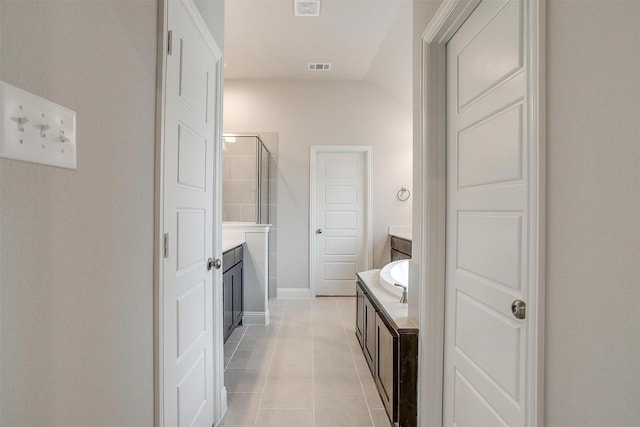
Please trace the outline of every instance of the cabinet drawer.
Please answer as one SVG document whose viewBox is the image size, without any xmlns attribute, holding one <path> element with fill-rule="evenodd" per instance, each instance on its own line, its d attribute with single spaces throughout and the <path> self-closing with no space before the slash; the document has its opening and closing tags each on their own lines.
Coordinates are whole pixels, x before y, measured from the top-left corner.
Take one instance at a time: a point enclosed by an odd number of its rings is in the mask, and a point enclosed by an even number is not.
<svg viewBox="0 0 640 427">
<path fill-rule="evenodd" d="M 392 236 L 391 239 L 391 249 L 402 253 L 411 257 L 412 251 L 412 243 L 411 241 Z"/>
<path fill-rule="evenodd" d="M 222 262 L 223 264 L 223 272 L 227 271 L 235 265 L 242 261 L 243 261 L 243 247 L 242 245 L 235 248 L 229 250 L 223 253 L 223 258 Z"/>
<path fill-rule="evenodd" d="M 223 258 L 222 262 L 223 272 L 227 271 L 235 265 L 235 249 L 234 251 L 233 249 L 223 253 Z"/>
<path fill-rule="evenodd" d="M 234 264 L 236 264 L 242 261 L 243 259 L 243 246 L 241 245 L 234 249 L 234 260 L 235 258 Z"/>
</svg>

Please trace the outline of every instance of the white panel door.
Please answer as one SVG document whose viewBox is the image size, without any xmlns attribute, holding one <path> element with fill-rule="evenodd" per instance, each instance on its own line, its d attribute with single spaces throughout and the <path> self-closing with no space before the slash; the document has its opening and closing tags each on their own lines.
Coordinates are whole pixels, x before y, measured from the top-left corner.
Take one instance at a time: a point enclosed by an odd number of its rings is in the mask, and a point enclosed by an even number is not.
<svg viewBox="0 0 640 427">
<path fill-rule="evenodd" d="M 213 380 L 213 272 L 208 270 L 208 258 L 213 257 L 214 162 L 216 130 L 217 86 L 220 54 L 197 22 L 192 3 L 180 0 L 168 0 L 168 27 L 172 34 L 172 47 L 166 63 L 166 89 L 163 164 L 163 228 L 168 237 L 168 246 L 163 265 L 162 321 L 163 341 L 161 368 L 163 372 L 162 396 L 163 426 L 196 427 L 211 427 L 214 422 L 215 394 Z"/>
<path fill-rule="evenodd" d="M 364 243 L 365 191 L 365 152 L 319 152 L 316 158 L 315 199 L 315 225 L 314 242 L 316 295 L 355 295 L 355 274 L 365 268 L 366 258 Z"/>
<path fill-rule="evenodd" d="M 524 56 L 523 5 L 521 1 L 483 0 L 447 45 L 447 180 L 445 364 L 444 381 L 444 425 L 461 427 L 522 426 L 526 424 L 529 383 L 533 379 L 528 376 L 528 319 L 517 319 L 512 312 L 512 303 L 517 300 L 525 301 L 528 294 L 529 244 L 528 226 L 532 218 L 528 203 L 531 184 L 527 168 L 529 151 L 526 128 L 526 94 Z"/>
</svg>

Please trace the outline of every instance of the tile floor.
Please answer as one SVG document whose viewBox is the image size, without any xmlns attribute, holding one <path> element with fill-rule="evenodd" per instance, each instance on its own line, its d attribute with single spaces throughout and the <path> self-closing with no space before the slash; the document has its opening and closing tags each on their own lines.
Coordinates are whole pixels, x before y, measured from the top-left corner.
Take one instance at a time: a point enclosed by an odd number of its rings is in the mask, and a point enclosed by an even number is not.
<svg viewBox="0 0 640 427">
<path fill-rule="evenodd" d="M 221 424 L 225 426 L 257 426 L 261 427 L 366 426 L 390 426 L 367 365 L 354 333 L 355 323 L 355 298 L 318 298 L 314 300 L 271 300 L 270 305 L 270 324 L 244 326 L 236 329 L 225 345 L 225 383 L 228 394 L 228 410 Z"/>
</svg>

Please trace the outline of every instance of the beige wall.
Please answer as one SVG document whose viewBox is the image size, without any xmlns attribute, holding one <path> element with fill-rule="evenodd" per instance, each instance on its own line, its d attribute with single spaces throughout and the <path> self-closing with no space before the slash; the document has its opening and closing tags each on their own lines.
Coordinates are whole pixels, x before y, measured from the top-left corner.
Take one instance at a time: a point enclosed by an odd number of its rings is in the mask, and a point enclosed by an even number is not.
<svg viewBox="0 0 640 427">
<path fill-rule="evenodd" d="M 74 171 L 8 160 L 0 160 L 0 299 L 1 303 L 0 426 L 106 426 L 151 426 L 153 422 L 153 208 L 157 1 L 0 1 L 1 55 L 1 79 L 77 111 L 78 171 Z"/>
<path fill-rule="evenodd" d="M 389 260 L 387 230 L 389 225 L 409 225 L 411 221 L 411 202 L 398 202 L 394 197 L 401 186 L 410 187 L 412 182 L 411 143 L 411 111 L 385 93 L 364 82 L 350 81 L 262 81 L 226 80 L 225 84 L 224 131 L 275 131 L 279 133 L 278 164 L 278 205 L 277 210 L 278 232 L 278 288 L 308 288 L 309 176 L 310 145 L 369 145 L 373 147 L 373 213 L 374 263 L 378 268 Z"/>
<path fill-rule="evenodd" d="M 579 426 L 610 427 L 638 425 L 640 417 L 640 193 L 640 23 L 640 1 L 552 1 L 548 3 L 547 126 L 548 131 L 547 176 L 547 341 L 545 387 L 546 427 Z"/>
</svg>

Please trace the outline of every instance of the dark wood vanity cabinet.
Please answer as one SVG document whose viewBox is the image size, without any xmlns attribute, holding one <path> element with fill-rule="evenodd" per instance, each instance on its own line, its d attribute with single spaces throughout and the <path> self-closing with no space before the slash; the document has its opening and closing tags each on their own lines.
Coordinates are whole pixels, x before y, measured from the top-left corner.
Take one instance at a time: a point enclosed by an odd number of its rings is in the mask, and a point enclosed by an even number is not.
<svg viewBox="0 0 640 427">
<path fill-rule="evenodd" d="M 398 427 L 417 427 L 417 398 L 418 332 L 417 328 L 399 328 L 392 317 L 388 313 L 375 295 L 359 277 L 357 285 L 356 334 L 370 368 L 379 393 L 389 419 Z"/>
<path fill-rule="evenodd" d="M 243 309 L 243 246 L 239 246 L 223 253 L 223 319 L 224 341 L 226 341 L 236 327 L 242 323 Z"/>
<path fill-rule="evenodd" d="M 404 259 L 408 259 L 412 258 L 412 242 L 413 241 L 394 236 L 391 236 L 391 251 L 390 255 L 391 261 L 394 261 Z"/>
</svg>

